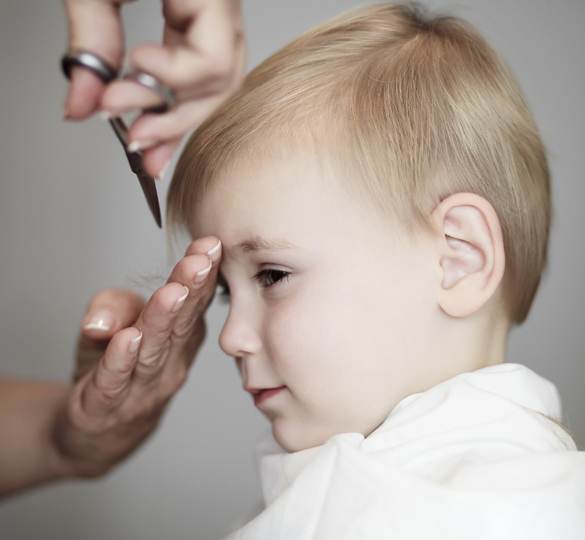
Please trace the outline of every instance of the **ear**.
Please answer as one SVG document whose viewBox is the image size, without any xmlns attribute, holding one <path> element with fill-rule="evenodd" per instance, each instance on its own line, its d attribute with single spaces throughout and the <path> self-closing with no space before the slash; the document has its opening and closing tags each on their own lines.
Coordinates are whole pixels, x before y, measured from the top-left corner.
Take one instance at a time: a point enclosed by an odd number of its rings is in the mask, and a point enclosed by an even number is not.
<svg viewBox="0 0 585 540">
<path fill-rule="evenodd" d="M 499 220 L 494 209 L 488 201 L 477 195 L 469 193 L 458 193 L 448 197 L 439 204 L 431 214 L 432 221 L 441 234 L 438 238 L 441 273 L 441 282 L 439 292 L 439 306 L 449 315 L 456 317 L 464 317 L 475 313 L 494 295 L 504 275 L 505 259 L 503 239 Z"/>
</svg>

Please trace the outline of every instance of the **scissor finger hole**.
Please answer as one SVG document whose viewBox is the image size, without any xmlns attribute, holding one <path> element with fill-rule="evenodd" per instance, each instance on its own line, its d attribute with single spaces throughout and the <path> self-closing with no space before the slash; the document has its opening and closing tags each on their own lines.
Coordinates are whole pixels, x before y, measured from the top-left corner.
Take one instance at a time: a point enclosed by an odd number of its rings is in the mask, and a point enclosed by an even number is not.
<svg viewBox="0 0 585 540">
<path fill-rule="evenodd" d="M 153 76 L 145 72 L 139 71 L 130 71 L 124 74 L 123 80 L 133 81 L 154 92 L 164 102 L 161 104 L 154 107 L 147 108 L 145 112 L 163 113 L 174 107 L 176 100 L 175 92 L 169 87 L 163 84 Z"/>
<path fill-rule="evenodd" d="M 95 53 L 85 50 L 71 50 L 61 58 L 61 65 L 63 72 L 68 79 L 71 79 L 72 70 L 76 66 L 85 68 L 92 72 L 100 78 L 106 84 L 117 78 L 117 70 L 112 65 Z"/>
</svg>

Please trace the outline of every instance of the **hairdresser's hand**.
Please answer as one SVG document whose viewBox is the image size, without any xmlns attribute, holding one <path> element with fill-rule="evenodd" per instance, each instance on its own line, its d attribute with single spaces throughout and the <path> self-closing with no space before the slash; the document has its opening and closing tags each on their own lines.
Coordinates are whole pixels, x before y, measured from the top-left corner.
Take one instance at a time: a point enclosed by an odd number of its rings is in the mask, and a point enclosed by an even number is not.
<svg viewBox="0 0 585 540">
<path fill-rule="evenodd" d="M 138 143 L 143 151 L 145 168 L 153 177 L 161 176 L 184 135 L 201 122 L 222 102 L 234 93 L 242 82 L 245 70 L 246 54 L 240 0 L 162 0 L 165 23 L 162 45 L 142 45 L 129 52 L 129 61 L 133 67 L 151 74 L 175 91 L 178 103 L 170 112 L 161 115 L 147 114 L 140 115 L 130 128 L 129 141 Z M 64 0 L 69 20 L 69 47 L 93 51 L 115 66 L 120 67 L 124 53 L 123 30 L 119 12 L 120 5 L 131 0 Z M 146 109 L 162 104 L 158 95 L 134 82 L 124 81 L 112 82 L 106 89 L 96 76 L 80 67 L 73 70 L 72 79 L 65 105 L 66 117 L 72 119 L 86 118 L 100 108 L 112 114 L 139 109 Z"/>
<path fill-rule="evenodd" d="M 186 380 L 188 370 L 206 334 L 203 315 L 213 296 L 221 247 L 216 237 L 206 237 L 192 243 L 185 256 L 175 267 L 166 285 L 157 290 L 140 313 L 141 300 L 126 291 L 104 291 L 95 297 L 89 307 L 79 348 L 79 358 L 75 385 L 57 419 L 55 441 L 63 460 L 69 463 L 72 475 L 93 476 L 104 473 L 136 448 L 155 428 L 168 401 Z"/>
</svg>

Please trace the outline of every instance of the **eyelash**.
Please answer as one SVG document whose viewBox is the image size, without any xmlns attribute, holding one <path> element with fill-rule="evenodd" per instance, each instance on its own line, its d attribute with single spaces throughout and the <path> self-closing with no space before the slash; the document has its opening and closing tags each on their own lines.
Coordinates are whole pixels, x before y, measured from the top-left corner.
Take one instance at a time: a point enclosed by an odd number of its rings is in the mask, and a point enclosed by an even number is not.
<svg viewBox="0 0 585 540">
<path fill-rule="evenodd" d="M 272 286 L 280 281 L 284 279 L 288 281 L 290 278 L 290 272 L 288 272 L 271 268 L 267 268 L 260 271 L 255 275 L 253 277 L 263 288 L 267 288 Z"/>
<path fill-rule="evenodd" d="M 271 268 L 267 268 L 260 271 L 252 277 L 264 288 L 268 288 L 283 280 L 289 281 L 290 277 L 290 272 L 288 272 Z M 221 285 L 220 299 L 224 302 L 229 302 L 230 296 L 229 288 L 225 285 Z"/>
</svg>

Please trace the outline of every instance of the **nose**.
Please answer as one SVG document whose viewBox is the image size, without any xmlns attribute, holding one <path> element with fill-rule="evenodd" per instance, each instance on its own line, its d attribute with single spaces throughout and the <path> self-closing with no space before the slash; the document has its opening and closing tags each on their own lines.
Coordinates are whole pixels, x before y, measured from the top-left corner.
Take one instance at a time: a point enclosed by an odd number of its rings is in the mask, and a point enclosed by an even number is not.
<svg viewBox="0 0 585 540">
<path fill-rule="evenodd" d="M 258 331 L 259 317 L 252 306 L 237 305 L 232 296 L 232 301 L 227 319 L 219 336 L 219 344 L 221 348 L 227 355 L 237 358 L 259 353 L 262 345 L 261 339 Z"/>
</svg>

